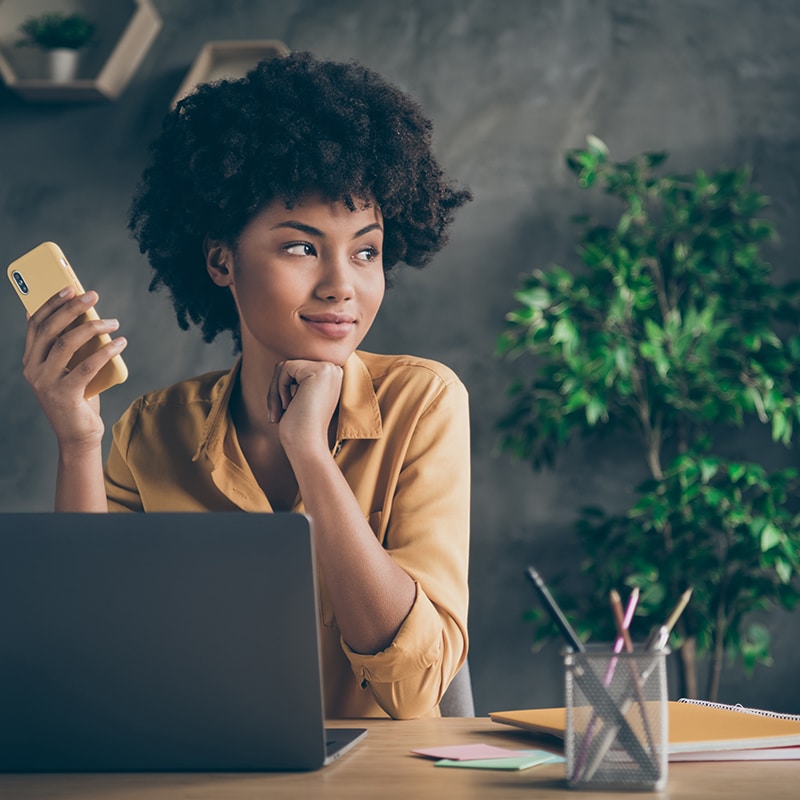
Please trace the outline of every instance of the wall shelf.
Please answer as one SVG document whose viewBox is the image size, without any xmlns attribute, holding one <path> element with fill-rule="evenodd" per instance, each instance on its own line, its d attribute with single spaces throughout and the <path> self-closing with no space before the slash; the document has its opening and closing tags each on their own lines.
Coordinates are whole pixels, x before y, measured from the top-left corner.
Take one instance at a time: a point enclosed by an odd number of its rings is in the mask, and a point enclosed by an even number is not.
<svg viewBox="0 0 800 800">
<path fill-rule="evenodd" d="M 103 0 L 3 0 L 0 4 L 0 74 L 7 87 L 29 101 L 40 102 L 85 102 L 116 99 L 125 88 L 151 46 L 162 24 L 161 19 L 150 0 L 127 0 L 111 3 Z M 45 78 L 46 54 L 35 48 L 16 46 L 19 25 L 30 16 L 53 11 L 65 13 L 82 12 L 96 22 L 98 44 L 83 51 L 78 78 L 65 83 L 56 83 Z"/>
<path fill-rule="evenodd" d="M 235 41 L 209 41 L 200 50 L 184 80 L 172 100 L 171 104 L 174 108 L 178 101 L 194 90 L 198 84 L 229 78 L 241 78 L 262 59 L 288 55 L 290 50 L 284 43 L 277 40 Z"/>
</svg>

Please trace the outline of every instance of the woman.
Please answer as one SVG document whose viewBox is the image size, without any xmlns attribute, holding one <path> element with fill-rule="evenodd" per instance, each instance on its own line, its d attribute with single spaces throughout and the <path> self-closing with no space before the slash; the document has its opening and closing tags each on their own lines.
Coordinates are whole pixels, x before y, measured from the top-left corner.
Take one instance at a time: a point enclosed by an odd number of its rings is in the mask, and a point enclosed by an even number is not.
<svg viewBox="0 0 800 800">
<path fill-rule="evenodd" d="M 230 371 L 193 378 L 137 399 L 114 427 L 112 448 L 104 470 L 100 453 L 104 428 L 97 398 L 83 399 L 85 385 L 107 360 L 125 348 L 122 336 L 69 372 L 64 369 L 74 351 L 96 332 L 116 332 L 119 323 L 110 319 L 66 329 L 98 296 L 63 291 L 30 318 L 24 370 L 55 431 L 60 446 L 55 509 L 62 511 L 303 511 L 312 518 L 319 569 L 326 710 L 328 717 L 436 715 L 440 697 L 466 656 L 469 460 L 467 395 L 450 369 L 424 358 L 368 354 L 357 350 L 380 308 L 388 271 L 399 261 L 422 267 L 444 243 L 453 211 L 471 196 L 448 185 L 431 152 L 431 126 L 414 101 L 365 67 L 318 60 L 306 53 L 259 63 L 244 79 L 202 86 L 167 116 L 132 206 L 130 227 L 155 272 L 150 289 L 168 288 L 182 329 L 197 323 L 207 342 L 229 330 L 242 354 Z"/>
</svg>

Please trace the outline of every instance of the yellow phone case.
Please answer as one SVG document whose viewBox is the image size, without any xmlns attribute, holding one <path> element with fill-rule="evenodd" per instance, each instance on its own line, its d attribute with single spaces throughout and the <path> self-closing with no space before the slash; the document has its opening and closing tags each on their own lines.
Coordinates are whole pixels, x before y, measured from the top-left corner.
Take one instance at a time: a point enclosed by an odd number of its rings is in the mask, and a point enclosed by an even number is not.
<svg viewBox="0 0 800 800">
<path fill-rule="evenodd" d="M 84 290 L 63 252 L 59 246 L 52 242 L 44 242 L 11 263 L 7 270 L 8 278 L 28 313 L 32 315 L 51 297 L 68 285 L 72 285 L 78 294 L 83 294 Z M 112 386 L 124 382 L 128 375 L 128 370 L 120 355 L 115 355 L 88 384 L 85 394 L 87 398 L 99 393 Z M 80 348 L 67 365 L 71 368 L 112 340 L 107 334 L 99 334 Z M 91 308 L 74 322 L 71 328 L 89 319 L 99 319 L 96 309 Z"/>
</svg>

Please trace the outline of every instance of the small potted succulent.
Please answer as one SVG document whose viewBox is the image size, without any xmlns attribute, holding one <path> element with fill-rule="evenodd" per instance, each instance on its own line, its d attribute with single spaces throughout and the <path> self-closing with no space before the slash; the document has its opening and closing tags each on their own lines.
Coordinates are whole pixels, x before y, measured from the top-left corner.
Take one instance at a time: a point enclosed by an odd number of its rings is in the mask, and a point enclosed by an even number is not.
<svg viewBox="0 0 800 800">
<path fill-rule="evenodd" d="M 77 69 L 80 50 L 93 42 L 96 26 L 88 17 L 79 13 L 65 14 L 57 12 L 51 12 L 27 18 L 18 28 L 23 37 L 16 42 L 20 46 L 34 46 L 48 53 L 50 65 L 50 77 L 54 82 L 63 83 L 74 79 Z"/>
</svg>

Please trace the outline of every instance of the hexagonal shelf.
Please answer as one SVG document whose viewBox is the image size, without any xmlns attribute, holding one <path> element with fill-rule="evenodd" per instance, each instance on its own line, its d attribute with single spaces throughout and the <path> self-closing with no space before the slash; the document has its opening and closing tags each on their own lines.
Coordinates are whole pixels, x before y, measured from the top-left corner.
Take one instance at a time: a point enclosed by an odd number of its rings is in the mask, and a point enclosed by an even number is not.
<svg viewBox="0 0 800 800">
<path fill-rule="evenodd" d="M 208 41 L 202 47 L 185 78 L 172 100 L 171 106 L 174 107 L 178 101 L 191 92 L 199 84 L 227 78 L 241 78 L 262 59 L 288 55 L 290 50 L 283 42 L 276 40 L 259 40 L 253 41 L 233 40 L 231 41 Z"/>
<path fill-rule="evenodd" d="M 110 3 L 105 0 L 3 0 L 0 4 L 0 74 L 9 88 L 28 100 L 43 102 L 81 102 L 114 99 L 122 92 L 149 49 L 162 24 L 160 17 L 149 0 L 126 0 Z M 20 24 L 29 17 L 47 12 L 83 13 L 97 24 L 97 44 L 83 50 L 77 78 L 63 83 L 57 83 L 47 78 L 47 61 L 45 53 L 35 48 L 16 46 Z"/>
</svg>

